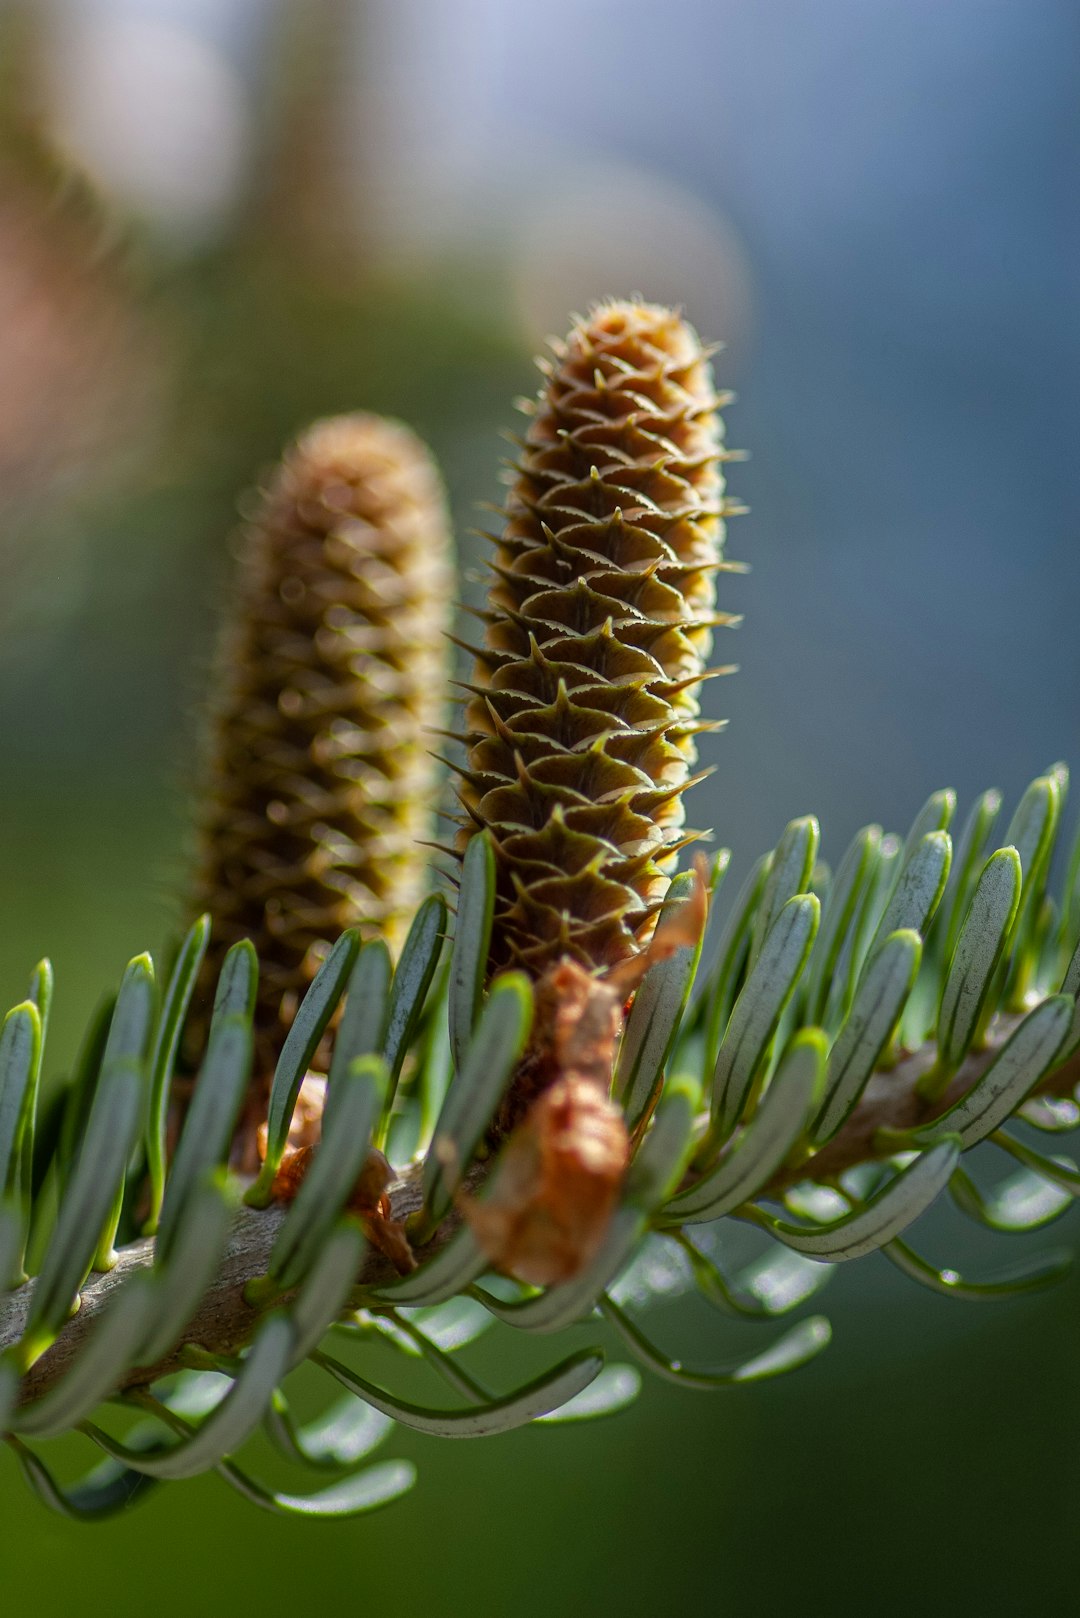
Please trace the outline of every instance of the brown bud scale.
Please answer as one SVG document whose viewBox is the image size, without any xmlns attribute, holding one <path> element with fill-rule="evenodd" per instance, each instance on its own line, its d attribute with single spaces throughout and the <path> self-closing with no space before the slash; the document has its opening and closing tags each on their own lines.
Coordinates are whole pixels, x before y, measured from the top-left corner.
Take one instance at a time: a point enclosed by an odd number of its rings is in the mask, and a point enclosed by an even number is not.
<svg viewBox="0 0 1080 1618">
<path fill-rule="evenodd" d="M 461 1209 L 479 1244 L 496 1269 L 535 1286 L 557 1285 L 578 1273 L 596 1253 L 608 1229 L 629 1159 L 630 1143 L 622 1111 L 587 1077 L 571 1072 L 555 1082 L 538 1097 L 506 1147 L 491 1194 L 484 1200 L 460 1196 Z"/>
</svg>

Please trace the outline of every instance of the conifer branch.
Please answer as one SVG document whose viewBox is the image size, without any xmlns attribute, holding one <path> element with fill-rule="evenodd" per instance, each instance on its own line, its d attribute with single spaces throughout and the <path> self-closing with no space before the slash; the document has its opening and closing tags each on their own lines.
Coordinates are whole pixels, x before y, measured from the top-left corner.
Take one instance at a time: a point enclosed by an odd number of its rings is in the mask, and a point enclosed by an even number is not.
<svg viewBox="0 0 1080 1618">
<path fill-rule="evenodd" d="M 724 510 L 717 400 L 698 339 L 675 313 L 637 302 L 595 309 L 556 351 L 511 494 L 468 710 L 462 861 L 449 962 L 444 897 L 424 898 L 417 838 L 431 804 L 421 734 L 442 689 L 436 629 L 447 600 L 441 504 L 427 458 L 405 431 L 363 417 L 322 424 L 298 442 L 254 519 L 217 733 L 217 785 L 204 822 L 202 898 L 215 915 L 194 923 L 160 992 L 148 955 L 128 964 L 112 1013 L 90 1028 L 76 1073 L 39 1127 L 37 1103 L 53 979 L 45 962 L 0 1031 L 0 1435 L 48 1506 L 83 1519 L 122 1507 L 152 1480 L 211 1470 L 268 1510 L 326 1515 L 372 1509 L 410 1486 L 408 1464 L 364 1468 L 353 1415 L 306 1431 L 290 1417 L 282 1383 L 306 1357 L 362 1403 L 428 1435 L 483 1436 L 548 1416 L 610 1413 L 634 1395 L 637 1373 L 585 1349 L 512 1392 L 489 1393 L 439 1346 L 492 1324 L 550 1335 L 603 1314 L 636 1360 L 672 1381 L 717 1389 L 802 1365 L 829 1341 L 824 1317 L 806 1317 L 738 1367 L 690 1372 L 662 1354 L 624 1305 L 649 1300 L 649 1254 L 668 1237 L 702 1294 L 739 1314 L 770 1320 L 809 1301 L 835 1264 L 881 1250 L 913 1280 L 951 1298 L 1007 1298 L 1059 1280 L 1069 1255 L 1040 1254 L 1017 1274 L 967 1282 L 908 1245 L 908 1229 L 947 1188 L 962 1212 L 992 1232 L 1037 1230 L 1080 1197 L 1080 1167 L 1032 1147 L 1015 1126 L 1059 1136 L 1080 1125 L 1080 844 L 1056 900 L 1047 891 L 1069 773 L 1057 764 L 1031 784 L 995 847 L 999 794 L 982 796 L 953 848 L 954 793 L 932 793 L 904 840 L 864 827 L 833 874 L 819 860 L 816 820 L 794 820 L 730 906 L 712 960 L 700 961 L 708 905 L 704 866 L 676 873 L 699 719 Z M 426 1357 L 453 1389 L 454 1406 L 419 1406 L 319 1346 L 332 1328 L 361 1350 L 372 1337 Z M 232 1457 L 259 1421 L 294 1463 L 349 1475 L 314 1495 L 280 1495 L 249 1478 Z M 59 1486 L 36 1441 L 75 1429 L 108 1457 L 76 1487 Z M 756 1228 L 766 1246 L 751 1275 L 730 1278 L 708 1233 L 728 1218 Z M 960 1165 L 983 1142 L 1010 1158 L 1009 1178 L 987 1190 Z M 236 1175 L 235 1129 L 252 1157 L 253 1096 L 264 1119 L 258 1176 Z M 94 1418 L 111 1397 L 144 1419 L 121 1438 Z M 185 1023 L 197 1079 L 181 1078 L 184 1108 L 170 1106 Z M 722 853 L 708 871 L 714 894 L 727 865 Z"/>
<path fill-rule="evenodd" d="M 970 1054 L 939 1103 L 927 1108 L 915 1088 L 936 1058 L 936 1046 L 929 1043 L 888 1070 L 875 1072 L 858 1107 L 840 1133 L 812 1158 L 787 1167 L 771 1181 L 764 1194 L 779 1198 L 788 1186 L 804 1179 L 831 1184 L 852 1168 L 882 1156 L 874 1141 L 881 1130 L 908 1130 L 927 1123 L 968 1094 L 1023 1018 L 1004 1016 L 984 1049 Z M 129 1368 L 120 1387 L 142 1387 L 192 1364 L 187 1351 L 193 1347 L 210 1354 L 230 1355 L 249 1342 L 259 1315 L 244 1300 L 245 1287 L 264 1273 L 287 1210 L 276 1204 L 264 1209 L 239 1208 L 235 1214 L 227 1246 L 214 1281 L 172 1351 L 153 1366 Z M 49 1352 L 30 1369 L 22 1389 L 25 1401 L 39 1397 L 62 1379 L 120 1286 L 137 1273 L 148 1271 L 153 1263 L 153 1243 L 148 1238 L 123 1248 L 115 1269 L 93 1275 L 82 1290 L 80 1307 Z M 355 1274 L 351 1302 L 358 1308 L 371 1303 L 370 1293 L 397 1278 L 393 1265 L 378 1248 L 368 1244 Z M 33 1282 L 0 1304 L 0 1350 L 20 1339 L 33 1291 Z M 423 1196 L 415 1169 L 395 1180 L 389 1188 L 392 1219 L 405 1222 L 417 1212 Z M 1079 1051 L 1040 1084 L 1039 1094 L 1070 1098 L 1080 1086 Z M 460 1214 L 451 1212 L 419 1256 L 425 1263 L 460 1230 Z M 487 1176 L 485 1167 L 474 1169 L 465 1181 L 469 1193 L 477 1193 Z"/>
</svg>

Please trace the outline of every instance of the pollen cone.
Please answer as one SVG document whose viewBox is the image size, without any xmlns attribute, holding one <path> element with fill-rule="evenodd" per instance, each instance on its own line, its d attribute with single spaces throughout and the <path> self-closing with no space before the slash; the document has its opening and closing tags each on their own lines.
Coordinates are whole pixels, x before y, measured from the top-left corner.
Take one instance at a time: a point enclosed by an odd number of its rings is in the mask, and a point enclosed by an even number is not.
<svg viewBox="0 0 1080 1618">
<path fill-rule="evenodd" d="M 431 456 L 408 428 L 375 416 L 358 414 L 318 422 L 289 449 L 260 498 L 242 539 L 239 582 L 223 642 L 207 787 L 203 797 L 194 908 L 212 913 L 213 941 L 194 1029 L 204 1033 L 216 971 L 227 948 L 242 937 L 253 940 L 260 962 L 255 1083 L 265 1089 L 295 1007 L 329 945 L 350 925 L 398 946 L 425 887 L 427 861 L 422 841 L 431 837 L 437 784 L 429 731 L 442 723 L 447 679 L 444 636 L 451 597 L 449 531 L 443 493 Z"/>
<path fill-rule="evenodd" d="M 722 426 L 708 358 L 693 330 L 675 311 L 639 302 L 609 302 L 596 307 L 555 349 L 524 440 L 492 565 L 494 576 L 466 712 L 468 760 L 459 792 L 467 818 L 461 840 L 486 827 L 496 847 L 498 878 L 492 965 L 519 964 L 538 976 L 564 955 L 595 971 L 634 955 L 650 935 L 686 834 L 682 798 L 696 760 L 695 735 L 714 726 L 699 719 L 698 693 L 715 626 L 732 620 L 715 612 L 715 578 L 722 564 L 724 519 Z"/>
</svg>

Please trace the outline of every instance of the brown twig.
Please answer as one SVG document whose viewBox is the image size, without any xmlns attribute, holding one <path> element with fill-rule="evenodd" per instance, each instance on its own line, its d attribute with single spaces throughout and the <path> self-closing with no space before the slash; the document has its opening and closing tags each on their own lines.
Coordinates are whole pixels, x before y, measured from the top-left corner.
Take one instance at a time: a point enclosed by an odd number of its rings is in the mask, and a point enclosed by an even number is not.
<svg viewBox="0 0 1080 1618">
<path fill-rule="evenodd" d="M 826 1183 L 861 1162 L 888 1155 L 887 1148 L 874 1142 L 879 1130 L 908 1130 L 927 1124 L 943 1114 L 974 1087 L 1023 1018 L 1023 1014 L 999 1016 L 986 1047 L 969 1055 L 941 1097 L 930 1103 L 918 1093 L 918 1081 L 932 1066 L 937 1054 L 936 1044 L 928 1043 L 903 1058 L 893 1068 L 873 1074 L 856 1109 L 837 1134 L 813 1156 L 797 1164 L 787 1165 L 770 1183 L 769 1192 L 778 1192 L 804 1178 Z M 1080 1052 L 1043 1079 L 1037 1088 L 1037 1093 L 1070 1096 L 1080 1082 Z"/>
</svg>

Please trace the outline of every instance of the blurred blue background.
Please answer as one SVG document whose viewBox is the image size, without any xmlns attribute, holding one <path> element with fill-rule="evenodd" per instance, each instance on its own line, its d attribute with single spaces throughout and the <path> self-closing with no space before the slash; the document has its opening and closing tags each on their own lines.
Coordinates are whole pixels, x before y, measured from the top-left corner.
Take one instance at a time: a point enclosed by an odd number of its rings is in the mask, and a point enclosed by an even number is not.
<svg viewBox="0 0 1080 1618">
<path fill-rule="evenodd" d="M 5 788 L 0 850 L 0 990 L 9 1004 L 43 952 L 59 971 L 53 1067 L 66 1063 L 89 1009 L 132 953 L 166 938 L 182 895 L 192 746 L 238 495 L 310 416 L 364 406 L 402 415 L 430 439 L 446 468 L 465 570 L 475 568 L 476 503 L 494 497 L 512 397 L 536 387 L 530 354 L 594 296 L 632 292 L 681 303 L 705 337 L 725 340 L 717 377 L 738 391 L 728 437 L 753 453 L 731 482 L 753 511 L 732 525 L 731 552 L 753 566 L 723 592 L 747 623 L 718 648 L 742 673 L 706 688 L 708 711 L 732 718 L 691 809 L 747 866 L 797 812 L 819 813 L 828 858 L 868 819 L 902 829 L 933 787 L 1020 789 L 1056 757 L 1080 766 L 1078 592 L 1080 16 L 1069 0 L 666 0 L 545 0 L 0 0 L 0 742 Z M 185 1487 L 92 1534 L 53 1523 L 0 1466 L 0 1591 L 39 1612 L 226 1612 L 246 1602 L 364 1602 L 387 1612 L 666 1613 L 1013 1613 L 1065 1605 L 1076 1581 L 1067 1527 L 1080 1499 L 1076 1451 L 1078 1288 L 984 1312 L 927 1296 L 871 1258 L 829 1288 L 835 1346 L 791 1381 L 712 1398 L 651 1384 L 637 1409 L 604 1427 L 530 1432 L 472 1447 L 394 1440 L 422 1466 L 419 1491 L 387 1515 L 333 1527 L 271 1526 L 210 1481 Z M 725 1360 L 747 1335 L 676 1303 L 655 1316 L 656 1334 L 691 1360 Z M 925 1237 L 941 1259 L 984 1257 L 943 1214 Z M 62 178 L 42 142 L 91 175 L 103 203 Z"/>
</svg>

